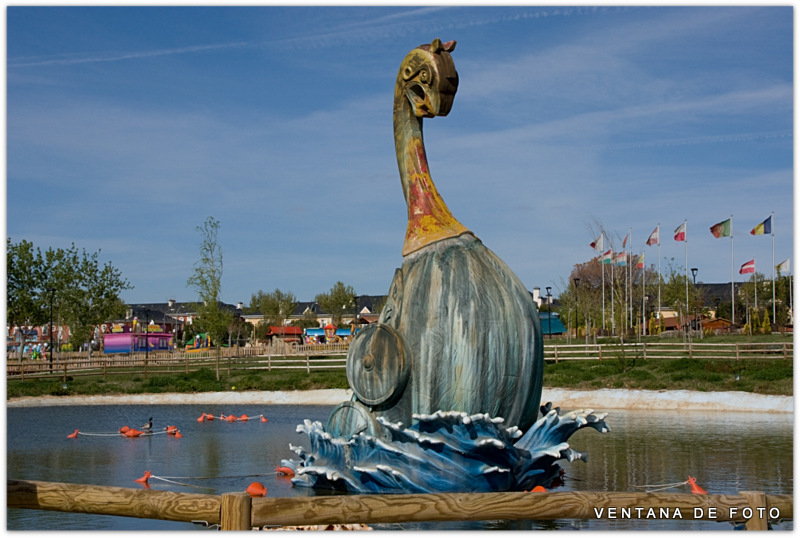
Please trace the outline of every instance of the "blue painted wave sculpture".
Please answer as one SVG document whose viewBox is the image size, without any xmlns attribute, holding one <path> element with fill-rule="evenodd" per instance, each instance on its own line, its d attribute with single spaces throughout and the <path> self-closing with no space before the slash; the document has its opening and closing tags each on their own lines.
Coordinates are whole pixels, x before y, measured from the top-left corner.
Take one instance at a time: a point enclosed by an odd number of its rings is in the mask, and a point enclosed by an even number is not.
<svg viewBox="0 0 800 538">
<path fill-rule="evenodd" d="M 306 421 L 296 429 L 309 436 L 310 448 L 289 445 L 301 460 L 283 460 L 280 464 L 292 467 L 296 474 L 291 483 L 297 486 L 360 493 L 417 493 L 518 491 L 530 489 L 538 485 L 549 487 L 559 476 L 560 467 L 556 462 L 563 459 L 568 461 L 587 460 L 586 454 L 573 450 L 566 441 L 581 428 L 589 427 L 603 433 L 610 431 L 604 420 L 607 414 L 593 414 L 593 410 L 576 410 L 563 415 L 549 403 L 541 408 L 543 416 L 524 434 L 515 426 L 505 427 L 503 418 L 493 418 L 487 415 L 440 411 L 427 415 L 414 415 L 414 424 L 409 427 L 377 417 L 384 435 L 375 437 L 363 431 L 346 439 L 329 434 L 320 422 Z"/>
</svg>

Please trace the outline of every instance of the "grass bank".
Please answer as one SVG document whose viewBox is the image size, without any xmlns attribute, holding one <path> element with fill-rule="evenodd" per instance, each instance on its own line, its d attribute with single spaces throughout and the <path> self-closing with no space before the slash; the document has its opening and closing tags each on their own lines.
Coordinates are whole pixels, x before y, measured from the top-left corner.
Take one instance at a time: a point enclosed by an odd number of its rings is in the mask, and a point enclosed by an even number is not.
<svg viewBox="0 0 800 538">
<path fill-rule="evenodd" d="M 776 395 L 793 395 L 793 360 L 750 360 L 744 361 L 693 359 L 656 359 L 626 358 L 621 359 L 548 362 L 545 367 L 544 386 L 588 390 L 605 388 L 618 389 L 719 391 L 740 391 Z M 258 370 L 221 372 L 219 381 L 211 369 L 204 368 L 194 372 L 150 376 L 146 379 L 141 375 L 110 377 L 104 381 L 101 375 L 69 378 L 65 387 L 61 380 L 45 379 L 7 380 L 7 399 L 17 397 L 165 393 L 184 393 L 230 391 L 284 391 L 338 388 L 347 389 L 348 385 L 344 369 L 314 370 L 310 373 L 300 370 Z"/>
</svg>

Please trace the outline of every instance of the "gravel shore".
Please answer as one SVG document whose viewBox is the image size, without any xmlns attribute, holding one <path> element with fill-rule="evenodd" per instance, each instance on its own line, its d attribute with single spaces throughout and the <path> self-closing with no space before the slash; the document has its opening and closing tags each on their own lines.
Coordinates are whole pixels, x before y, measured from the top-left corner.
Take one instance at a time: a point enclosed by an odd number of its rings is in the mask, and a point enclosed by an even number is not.
<svg viewBox="0 0 800 538">
<path fill-rule="evenodd" d="M 591 408 L 601 411 L 612 409 L 754 412 L 770 413 L 793 413 L 793 397 L 756 394 L 743 392 L 701 392 L 681 390 L 663 391 L 603 389 L 588 391 L 554 388 L 543 388 L 542 402 L 551 402 L 565 411 L 584 408 Z M 351 398 L 353 391 L 338 389 L 303 391 L 272 391 L 220 392 L 85 396 L 58 396 L 15 398 L 7 401 L 7 407 L 84 405 L 171 405 L 224 404 L 295 405 L 336 405 Z"/>
</svg>

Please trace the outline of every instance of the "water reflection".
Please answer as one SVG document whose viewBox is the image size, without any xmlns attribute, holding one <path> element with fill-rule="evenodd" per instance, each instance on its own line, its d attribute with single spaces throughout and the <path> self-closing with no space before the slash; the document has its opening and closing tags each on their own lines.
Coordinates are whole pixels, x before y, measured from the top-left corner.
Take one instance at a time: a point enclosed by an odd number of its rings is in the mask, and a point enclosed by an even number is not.
<svg viewBox="0 0 800 538">
<path fill-rule="evenodd" d="M 294 430 L 305 418 L 325 422 L 332 408 L 327 406 L 214 406 L 82 406 L 7 409 L 7 474 L 8 478 L 130 487 L 139 487 L 133 480 L 149 470 L 158 476 L 188 477 L 184 482 L 210 488 L 202 491 L 151 480 L 152 489 L 216 494 L 244 490 L 254 479 L 266 484 L 270 496 L 315 495 L 314 491 L 292 487 L 290 481 L 271 473 L 281 459 L 294 457 L 287 445 L 308 442 Z M 589 462 L 564 463 L 567 480 L 562 490 L 639 491 L 633 486 L 681 482 L 691 475 L 710 493 L 733 493 L 750 490 L 779 494 L 793 494 L 793 420 L 791 415 L 764 415 L 755 413 L 633 412 L 613 410 L 607 420 L 612 432 L 604 435 L 582 430 L 570 439 L 571 447 L 589 453 Z M 593 521 L 564 520 L 547 522 L 505 521 L 375 525 L 379 529 L 432 530 L 487 529 L 614 529 L 729 530 L 730 524 L 699 521 L 620 520 Z M 128 518 L 13 509 L 7 511 L 8 530 L 184 530 L 200 528 L 192 524 Z M 138 426 L 154 415 L 155 429 L 177 424 L 185 437 L 177 439 L 161 435 L 148 438 L 94 437 L 65 438 L 76 428 L 84 432 L 113 432 L 123 425 Z M 266 415 L 270 422 L 229 423 L 218 421 L 197 423 L 201 413 Z M 246 474 L 266 474 L 258 477 L 226 478 Z M 668 491 L 689 493 L 688 486 Z M 194 477 L 223 477 L 196 481 Z M 792 529 L 791 521 L 779 526 Z"/>
</svg>

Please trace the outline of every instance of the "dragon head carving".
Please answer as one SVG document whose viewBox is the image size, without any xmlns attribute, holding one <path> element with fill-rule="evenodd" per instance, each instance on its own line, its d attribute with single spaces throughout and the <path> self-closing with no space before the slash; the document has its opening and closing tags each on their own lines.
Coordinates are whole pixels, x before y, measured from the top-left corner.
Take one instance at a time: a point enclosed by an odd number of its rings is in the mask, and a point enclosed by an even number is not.
<svg viewBox="0 0 800 538">
<path fill-rule="evenodd" d="M 431 118 L 437 116 L 446 116 L 451 109 L 458 85 L 458 75 L 450 53 L 455 49 L 456 41 L 443 42 L 437 38 L 430 44 L 422 45 L 409 52 L 400 66 L 396 87 L 396 91 L 404 95 L 410 104 L 415 116 Z M 396 104 L 401 100 L 395 99 Z"/>
</svg>

